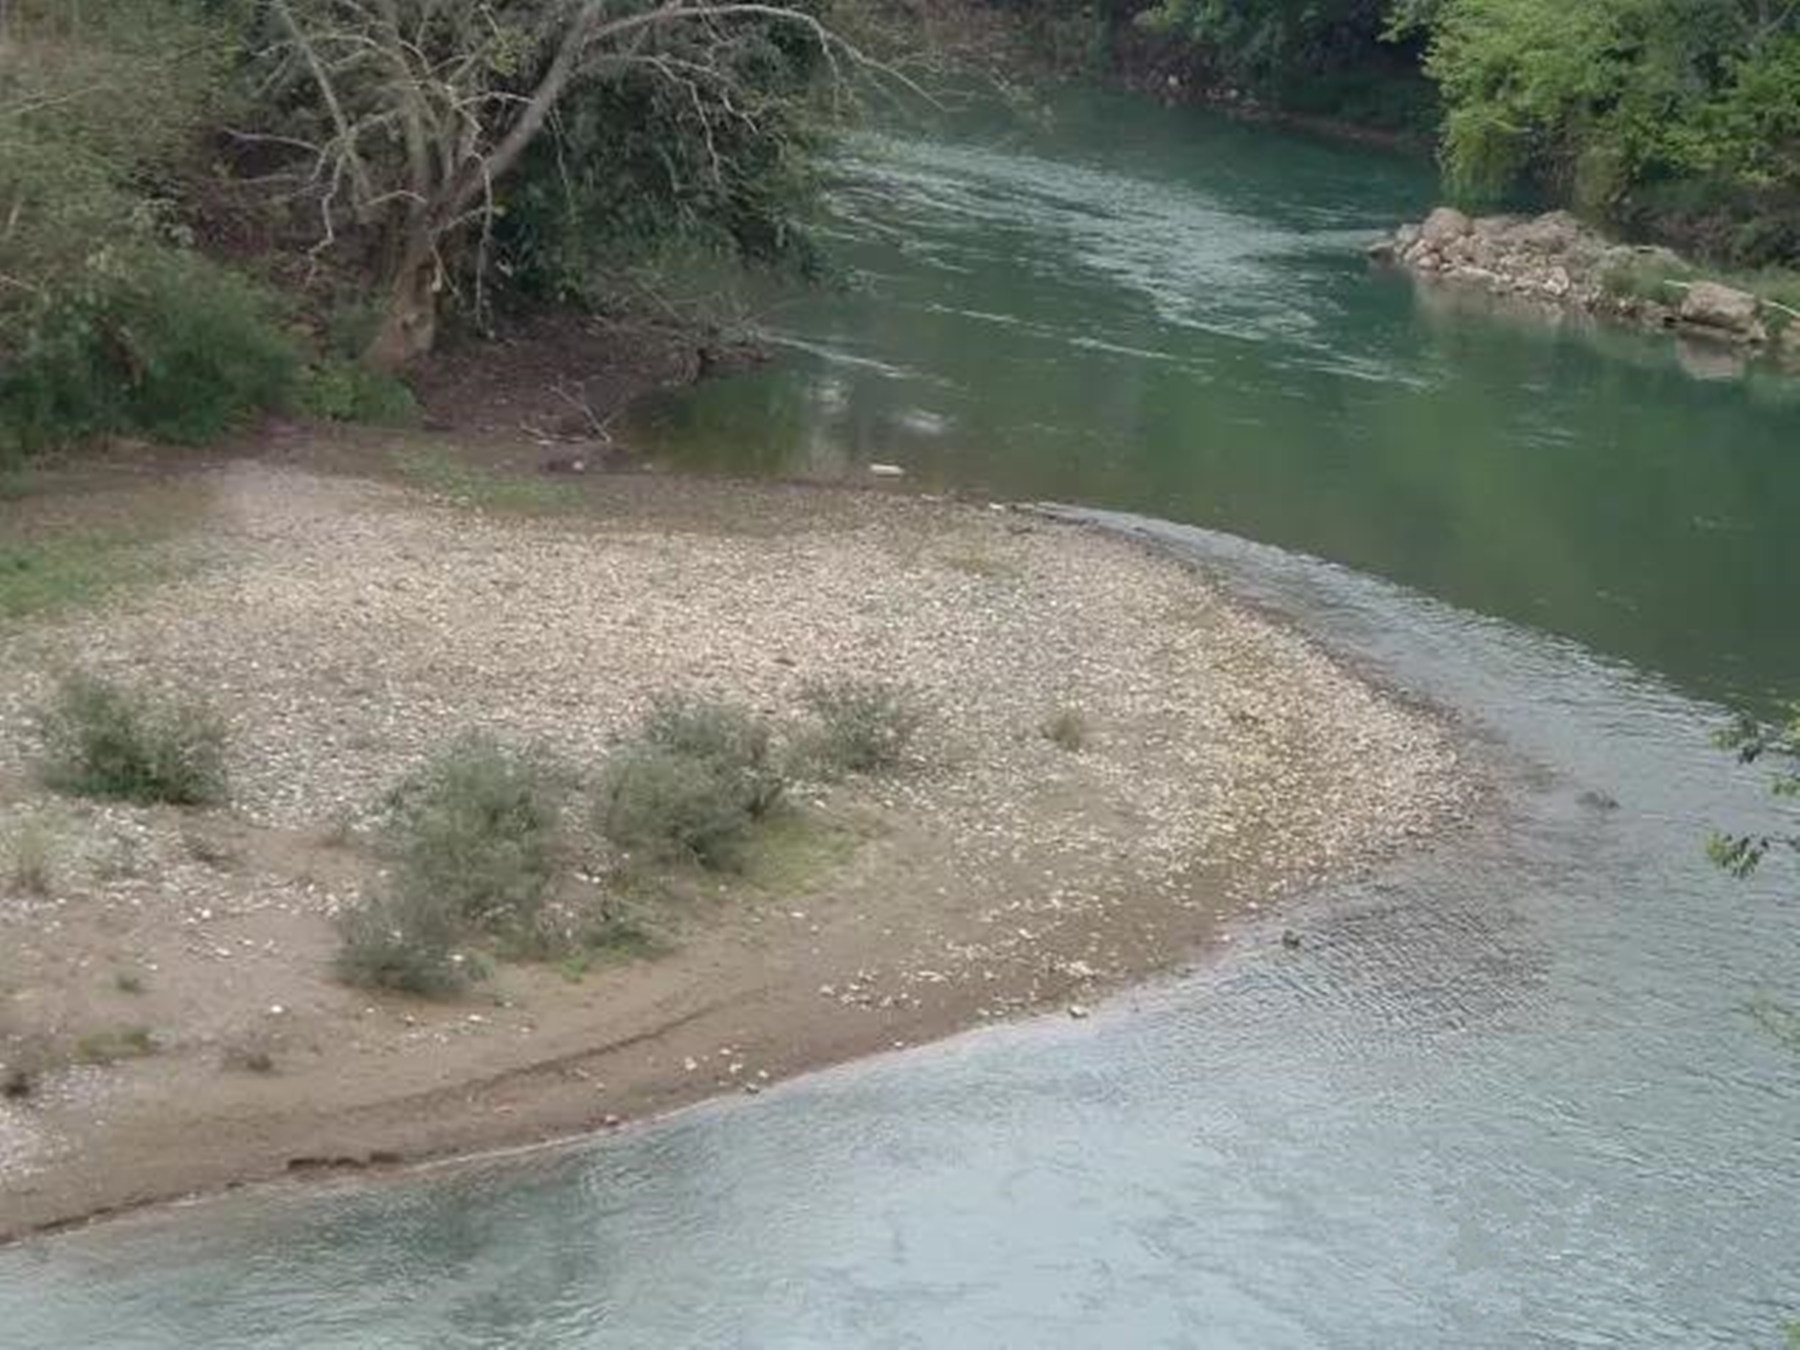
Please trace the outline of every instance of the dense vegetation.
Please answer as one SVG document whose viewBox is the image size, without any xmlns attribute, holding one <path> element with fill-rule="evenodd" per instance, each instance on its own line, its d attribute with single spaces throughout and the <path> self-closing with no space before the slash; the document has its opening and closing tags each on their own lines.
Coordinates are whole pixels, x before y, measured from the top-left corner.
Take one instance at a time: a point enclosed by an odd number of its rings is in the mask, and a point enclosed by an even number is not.
<svg viewBox="0 0 1800 1350">
<path fill-rule="evenodd" d="M 383 375 L 430 350 L 443 318 L 483 324 L 499 307 L 570 300 L 603 305 L 646 269 L 699 256 L 778 264 L 812 257 L 802 221 L 814 185 L 810 166 L 830 87 L 864 62 L 806 0 L 766 5 L 520 0 L 449 6 L 429 0 L 15 0 L 0 7 L 0 457 L 99 432 L 127 431 L 180 442 L 209 439 L 256 409 L 294 405 L 326 417 L 404 417 L 408 400 Z"/>
<path fill-rule="evenodd" d="M 1800 261 L 1800 5 L 1786 0 L 1320 0 L 1163 0 L 1107 10 L 1116 60 L 1184 68 L 1203 94 L 1380 126 L 1437 132 L 1448 189 L 1467 204 L 1514 200 L 1571 205 L 1596 220 L 1692 249 L 1711 261 L 1754 267 Z M 1162 44 L 1147 56 L 1138 35 L 1148 32 Z"/>
</svg>

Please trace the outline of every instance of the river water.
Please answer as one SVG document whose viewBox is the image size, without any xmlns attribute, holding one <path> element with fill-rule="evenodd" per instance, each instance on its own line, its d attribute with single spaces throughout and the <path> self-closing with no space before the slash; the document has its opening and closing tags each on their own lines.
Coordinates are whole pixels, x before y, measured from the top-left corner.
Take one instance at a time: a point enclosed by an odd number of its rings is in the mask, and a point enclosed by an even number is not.
<svg viewBox="0 0 1800 1350">
<path fill-rule="evenodd" d="M 1153 535 L 1360 665 L 1460 718 L 1501 785 L 1491 813 L 1468 837 L 1300 903 L 1283 918 L 1308 936 L 1297 952 L 1254 924 L 1191 977 L 1119 999 L 1088 1021 L 1027 1023 L 840 1070 L 571 1149 L 453 1167 L 390 1184 L 247 1194 L 100 1227 L 0 1253 L 0 1344 L 36 1347 L 1530 1347 L 1775 1346 L 1800 1305 L 1800 1064 L 1744 1011 L 1758 992 L 1800 993 L 1800 912 L 1775 875 L 1739 886 L 1711 871 L 1699 848 L 1709 825 L 1771 819 L 1762 785 L 1707 745 L 1723 698 L 1764 701 L 1795 690 L 1800 639 L 1786 620 L 1800 484 L 1800 406 L 1764 376 L 1700 381 L 1665 343 L 1544 328 L 1421 302 L 1402 279 L 1367 274 L 1357 241 L 1429 200 L 1419 166 L 1123 101 L 1076 100 L 1049 126 L 862 139 L 834 201 L 836 242 L 860 286 L 775 310 L 784 361 L 646 410 L 639 430 L 667 459 L 829 478 L 891 460 L 917 484 L 1089 503 L 1108 524 Z"/>
</svg>

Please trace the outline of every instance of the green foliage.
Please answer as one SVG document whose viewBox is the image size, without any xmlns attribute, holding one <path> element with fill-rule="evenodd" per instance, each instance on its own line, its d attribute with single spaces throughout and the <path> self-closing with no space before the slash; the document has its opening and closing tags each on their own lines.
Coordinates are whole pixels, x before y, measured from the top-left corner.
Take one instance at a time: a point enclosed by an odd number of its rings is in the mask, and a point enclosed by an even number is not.
<svg viewBox="0 0 1800 1350">
<path fill-rule="evenodd" d="M 63 682 L 51 707 L 40 717 L 40 733 L 46 750 L 41 773 L 51 787 L 74 795 L 176 805 L 204 805 L 224 800 L 226 727 L 214 714 L 197 704 L 164 704 L 96 676 L 74 675 Z"/>
<path fill-rule="evenodd" d="M 96 433 L 129 432 L 185 443 L 213 438 L 250 411 L 280 403 L 291 387 L 296 357 L 268 293 L 194 253 L 178 208 L 192 156 L 215 116 L 237 41 L 230 7 L 193 0 L 98 0 L 79 6 L 25 0 L 15 7 L 7 40 L 0 44 L 0 220 L 4 220 L 4 284 L 0 286 L 0 460 Z"/>
<path fill-rule="evenodd" d="M 600 827 L 614 845 L 632 856 L 663 862 L 691 862 L 712 870 L 737 870 L 744 862 L 744 850 L 759 821 L 767 816 L 782 796 L 786 780 L 771 758 L 769 732 L 753 715 L 726 704 L 686 699 L 664 702 L 653 711 L 639 740 L 622 751 L 609 766 L 601 794 Z"/>
<path fill-rule="evenodd" d="M 1388 30 L 1388 0 L 1162 0 L 1136 15 L 1139 26 L 1192 45 L 1211 81 L 1289 110 L 1394 130 L 1428 127 L 1433 109 L 1429 85 L 1419 77 L 1410 39 L 1396 46 L 1383 40 Z"/>
<path fill-rule="evenodd" d="M 1800 198 L 1800 10 L 1763 10 L 1737 0 L 1596 0 L 1575 6 L 1553 0 L 1438 0 L 1401 9 L 1402 22 L 1430 32 L 1426 70 L 1437 83 L 1445 109 L 1441 155 L 1451 188 L 1466 199 L 1494 199 L 1522 186 L 1546 189 L 1592 214 L 1654 229 L 1717 258 L 1760 264 L 1795 257 L 1800 234 L 1791 209 Z"/>
<path fill-rule="evenodd" d="M 99 252 L 39 307 L 14 317 L 11 359 L 0 373 L 0 445 L 22 453 L 102 433 L 131 432 L 178 443 L 198 444 L 214 439 L 254 412 L 286 401 L 298 368 L 297 348 L 277 324 L 277 302 L 259 286 L 196 255 L 162 247 L 141 247 L 131 252 Z"/>
<path fill-rule="evenodd" d="M 1693 268 L 1683 263 L 1657 258 L 1633 259 L 1608 269 L 1600 277 L 1601 288 L 1608 294 L 1617 298 L 1647 300 L 1672 307 L 1680 304 L 1685 288 L 1698 275 Z"/>
<path fill-rule="evenodd" d="M 766 724 L 749 711 L 729 703 L 700 698 L 687 697 L 663 700 L 654 708 L 643 733 L 647 742 L 674 755 L 707 764 L 718 778 L 732 786 L 753 817 L 765 816 L 779 802 L 786 788 L 785 778 L 772 757 L 770 732 Z"/>
<path fill-rule="evenodd" d="M 703 36 L 669 37 L 669 60 L 688 63 L 693 77 L 674 81 L 653 67 L 628 68 L 571 93 L 550 135 L 528 152 L 507 190 L 495 240 L 508 287 L 527 300 L 548 298 L 616 308 L 636 289 L 658 290 L 714 260 L 789 268 L 813 276 L 822 268 L 821 254 L 803 222 L 818 194 L 817 162 L 824 116 L 810 94 L 822 62 L 817 43 L 792 24 L 769 19 L 748 26 L 749 41 L 708 55 Z"/>
<path fill-rule="evenodd" d="M 540 756 L 514 749 L 482 735 L 468 735 L 454 743 L 392 792 L 385 839 L 394 864 L 386 888 L 340 916 L 336 974 L 351 985 L 439 997 L 455 994 L 486 972 L 483 964 L 463 947 L 476 935 L 498 935 L 519 950 L 536 949 L 540 919 L 560 864 L 564 777 Z"/>
<path fill-rule="evenodd" d="M 805 744 L 805 758 L 814 771 L 829 777 L 850 773 L 877 773 L 894 771 L 903 763 L 906 750 L 924 718 L 915 696 L 904 686 L 885 680 L 843 678 L 809 682 L 802 692 L 802 699 L 821 724 Z"/>
<path fill-rule="evenodd" d="M 558 868 L 563 787 L 560 777 L 540 756 L 516 750 L 484 736 L 470 735 L 455 743 L 392 793 L 389 838 L 396 862 L 395 891 L 429 899 L 442 906 L 453 923 L 495 933 L 524 930 L 534 925 Z"/>
<path fill-rule="evenodd" d="M 1754 764 L 1773 757 L 1780 765 L 1770 778 L 1771 792 L 1782 798 L 1800 798 L 1800 706 L 1790 710 L 1786 721 L 1771 725 L 1744 714 L 1714 738 L 1719 747 L 1734 751 L 1742 764 Z M 1800 834 L 1783 838 L 1757 834 L 1715 833 L 1708 845 L 1709 856 L 1719 866 L 1739 879 L 1755 873 L 1772 847 L 1780 843 L 1800 853 Z"/>
<path fill-rule="evenodd" d="M 307 368 L 300 379 L 295 402 L 300 412 L 325 420 L 400 427 L 415 425 L 419 419 L 419 406 L 410 388 L 398 378 L 341 357 L 328 357 Z"/>
<path fill-rule="evenodd" d="M 427 997 L 445 997 L 460 992 L 482 973 L 480 966 L 457 949 L 462 935 L 451 908 L 425 893 L 403 889 L 368 900 L 345 911 L 338 920 L 340 947 L 333 966 L 338 979 L 354 987 L 402 992 Z"/>
<path fill-rule="evenodd" d="M 86 1065 L 103 1066 L 126 1060 L 146 1057 L 156 1052 L 154 1037 L 148 1027 L 130 1026 L 102 1030 L 85 1035 L 77 1042 L 72 1057 L 73 1062 Z"/>
</svg>

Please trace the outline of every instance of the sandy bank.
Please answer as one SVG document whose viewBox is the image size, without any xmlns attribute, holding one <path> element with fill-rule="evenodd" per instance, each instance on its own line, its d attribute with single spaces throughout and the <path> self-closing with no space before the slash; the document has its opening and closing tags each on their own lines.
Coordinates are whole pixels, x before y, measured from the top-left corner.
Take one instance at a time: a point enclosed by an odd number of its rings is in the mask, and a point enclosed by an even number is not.
<svg viewBox="0 0 1800 1350">
<path fill-rule="evenodd" d="M 5 633 L 0 650 L 0 855 L 25 825 L 53 844 L 43 893 L 0 865 L 0 1060 L 27 1041 L 69 1047 L 141 1030 L 153 1053 L 104 1065 L 64 1063 L 26 1101 L 0 1102 L 0 1235 L 176 1195 L 331 1165 L 375 1165 L 579 1132 L 982 1022 L 1077 1003 L 1194 957 L 1238 909 L 1417 845 L 1459 815 L 1465 795 L 1458 750 L 1443 726 L 1353 677 L 1301 638 L 1231 604 L 1191 570 L 1129 542 L 1004 511 L 894 496 L 629 477 L 584 479 L 529 498 L 530 514 L 483 510 L 480 492 L 440 494 L 246 461 L 182 479 L 183 508 L 199 523 L 162 545 L 167 578 Z M 332 917 L 379 878 L 368 829 L 384 790 L 462 728 L 483 727 L 597 766 L 662 690 L 709 690 L 790 719 L 804 679 L 837 673 L 900 676 L 921 691 L 931 715 L 904 774 L 808 791 L 798 817 L 729 882 L 684 885 L 654 909 L 663 952 L 581 970 L 507 963 L 477 994 L 451 1005 L 367 996 L 331 981 Z M 231 806 L 201 813 L 70 802 L 34 785 L 31 711 L 70 665 L 209 694 L 233 726 Z M 1039 731 L 1061 709 L 1079 709 L 1092 734 L 1076 753 Z M 30 503 L 0 504 L 0 531 L 23 520 Z"/>
</svg>

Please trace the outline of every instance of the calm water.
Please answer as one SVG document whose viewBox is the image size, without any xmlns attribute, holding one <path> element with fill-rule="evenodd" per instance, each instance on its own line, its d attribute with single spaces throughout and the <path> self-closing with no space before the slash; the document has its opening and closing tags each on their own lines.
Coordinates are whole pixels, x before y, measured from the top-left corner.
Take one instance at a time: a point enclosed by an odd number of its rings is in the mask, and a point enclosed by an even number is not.
<svg viewBox="0 0 1800 1350">
<path fill-rule="evenodd" d="M 1766 812 L 1761 786 L 1706 747 L 1707 692 L 1791 690 L 1795 651 L 1779 600 L 1800 466 L 1780 457 L 1800 427 L 1773 391 L 1690 381 L 1654 345 L 1590 343 L 1419 310 L 1404 286 L 1366 278 L 1353 251 L 1358 228 L 1416 208 L 1428 186 L 1405 165 L 1128 106 L 1107 132 L 1079 115 L 1049 139 L 866 142 L 841 197 L 844 252 L 871 273 L 868 291 L 784 311 L 790 363 L 653 412 L 668 452 L 701 459 L 719 432 L 775 470 L 833 474 L 875 459 L 905 462 L 916 480 L 1122 506 L 1232 532 L 1109 516 L 1206 562 L 1231 586 L 1466 721 L 1503 786 L 1491 820 L 1467 840 L 1300 906 L 1301 951 L 1247 926 L 1227 957 L 1184 981 L 1119 1001 L 1091 1020 L 1016 1026 L 804 1081 L 561 1153 L 442 1171 L 401 1185 L 241 1196 L 0 1253 L 0 1343 L 7 1346 L 460 1347 L 1503 1347 L 1775 1346 L 1800 1307 L 1800 1066 L 1742 1012 L 1754 991 L 1799 992 L 1800 920 L 1776 882 L 1730 886 L 1697 853 L 1707 825 Z"/>
</svg>

